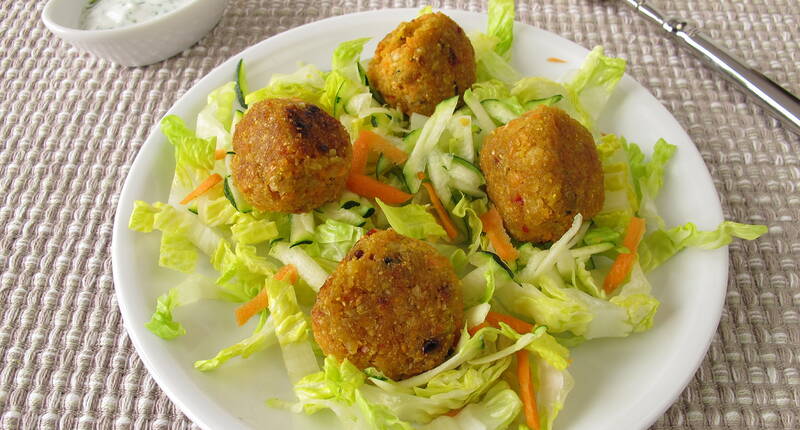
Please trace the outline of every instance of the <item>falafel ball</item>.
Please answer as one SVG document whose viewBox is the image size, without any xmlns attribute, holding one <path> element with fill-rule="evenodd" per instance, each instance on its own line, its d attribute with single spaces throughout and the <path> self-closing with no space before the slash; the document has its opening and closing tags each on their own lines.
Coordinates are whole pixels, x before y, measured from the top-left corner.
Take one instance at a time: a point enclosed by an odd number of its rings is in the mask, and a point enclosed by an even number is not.
<svg viewBox="0 0 800 430">
<path fill-rule="evenodd" d="M 251 106 L 236 126 L 233 138 L 233 149 L 235 153 L 231 161 L 231 170 L 234 182 L 247 201 L 258 210 L 291 213 L 307 212 L 340 197 L 344 190 L 352 158 L 352 149 L 348 134 L 340 122 L 315 105 L 298 99 L 282 99 L 276 98 L 261 101 Z"/>
<path fill-rule="evenodd" d="M 548 242 L 557 240 L 569 229 L 576 214 L 581 213 L 584 219 L 592 218 L 601 210 L 604 200 L 603 173 L 593 137 L 587 129 L 558 107 L 541 106 L 495 130 L 486 138 L 480 153 L 480 165 L 486 178 L 488 194 L 503 219 L 506 228 L 514 238 L 521 241 Z"/>
<path fill-rule="evenodd" d="M 457 344 L 463 324 L 463 299 L 458 279 L 449 260 L 437 253 L 431 245 L 390 231 L 374 231 L 358 241 L 321 288 L 311 313 L 314 337 L 324 352 L 341 360 L 347 359 L 359 368 L 375 367 L 392 379 L 399 380 L 424 372 L 442 363 Z"/>
<path fill-rule="evenodd" d="M 441 13 L 427 13 L 409 22 L 402 23 L 380 42 L 370 63 L 367 74 L 370 83 L 382 96 L 386 103 L 399 109 L 408 114 L 414 112 L 425 115 L 431 115 L 439 102 L 456 95 L 460 96 L 476 81 L 476 65 L 474 51 L 470 41 L 461 27 L 447 16 Z"/>
</svg>

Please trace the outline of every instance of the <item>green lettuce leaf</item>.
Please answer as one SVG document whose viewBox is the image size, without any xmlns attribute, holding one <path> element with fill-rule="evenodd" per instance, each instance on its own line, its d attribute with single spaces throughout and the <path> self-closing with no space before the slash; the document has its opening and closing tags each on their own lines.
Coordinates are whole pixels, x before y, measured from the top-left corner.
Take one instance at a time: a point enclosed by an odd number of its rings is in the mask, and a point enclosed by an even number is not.
<svg viewBox="0 0 800 430">
<path fill-rule="evenodd" d="M 173 115 L 167 115 L 161 122 L 161 129 L 174 149 L 176 163 L 175 170 L 176 180 L 185 188 L 193 188 L 194 184 L 207 177 L 214 164 L 215 139 L 206 140 L 198 137 L 194 132 L 187 128 L 184 122 L 180 117 Z"/>
<path fill-rule="evenodd" d="M 155 215 L 159 212 L 159 209 L 143 201 L 137 200 L 134 203 L 134 207 L 130 217 L 128 227 L 133 230 L 141 232 L 153 232 Z"/>
<path fill-rule="evenodd" d="M 319 372 L 319 367 L 311 344 L 310 325 L 305 315 L 299 307 L 292 284 L 272 278 L 267 278 L 265 285 L 269 298 L 269 310 L 272 317 L 276 336 L 280 345 L 286 368 L 291 382 L 296 383 L 304 377 Z"/>
<path fill-rule="evenodd" d="M 753 240 L 768 232 L 767 226 L 742 224 L 724 220 L 714 231 L 700 231 L 692 222 L 667 230 L 659 229 L 645 236 L 638 248 L 639 261 L 644 271 L 648 273 L 685 248 L 690 247 L 696 247 L 702 249 L 715 249 L 727 245 L 736 237 L 747 240 Z"/>
<path fill-rule="evenodd" d="M 320 248 L 320 257 L 336 261 L 341 261 L 347 253 L 353 246 L 365 233 L 364 228 L 358 227 L 331 219 L 327 219 L 324 223 L 317 226 L 315 233 L 315 242 L 319 244 Z"/>
<path fill-rule="evenodd" d="M 497 43 L 494 48 L 495 52 L 507 60 L 510 59 L 510 51 L 513 41 L 513 32 L 515 13 L 513 0 L 496 0 L 489 2 L 488 8 L 488 17 L 487 34 L 497 39 Z"/>
<path fill-rule="evenodd" d="M 444 415 L 438 417 L 424 426 L 420 427 L 421 430 L 502 430 L 507 428 L 522 411 L 522 403 L 516 393 L 511 389 L 505 381 L 499 381 L 489 390 L 480 402 L 472 403 L 463 408 L 458 414 L 452 417 Z"/>
<path fill-rule="evenodd" d="M 481 33 L 472 33 L 469 37 L 474 49 L 477 69 L 477 77 L 479 82 L 492 79 L 496 79 L 506 83 L 511 84 L 519 80 L 523 76 L 510 64 L 510 60 L 497 52 L 498 46 L 501 46 L 501 42 L 497 37 Z M 506 55 L 510 54 L 507 50 Z M 499 50 L 503 50 L 502 46 Z"/>
<path fill-rule="evenodd" d="M 571 80 L 565 84 L 565 87 L 577 96 L 579 111 L 583 111 L 581 117 L 577 119 L 590 130 L 594 131 L 594 122 L 605 107 L 615 88 L 624 75 L 626 64 L 624 59 L 608 57 L 604 55 L 604 50 L 602 46 L 597 46 L 588 54 L 583 63 Z"/>
<path fill-rule="evenodd" d="M 195 132 L 198 137 L 210 140 L 216 137 L 216 147 L 227 149 L 231 147 L 231 131 L 233 119 L 234 103 L 236 98 L 235 91 L 235 82 L 229 82 L 212 91 L 207 98 L 207 104 L 200 112 L 197 117 Z"/>
<path fill-rule="evenodd" d="M 178 307 L 185 306 L 204 299 L 221 299 L 219 290 L 212 280 L 202 275 L 194 274 L 188 277 L 177 286 L 172 288 L 166 293 L 157 299 L 156 309 L 149 322 L 144 325 L 151 332 L 164 339 L 171 339 L 185 334 L 186 330 L 181 324 L 173 319 L 173 311 Z"/>
<path fill-rule="evenodd" d="M 289 74 L 273 74 L 268 85 L 245 96 L 246 105 L 251 106 L 260 101 L 270 98 L 298 98 L 307 102 L 315 104 L 319 104 L 324 91 L 325 83 L 325 74 L 315 66 L 311 65 L 305 65 L 293 73 Z"/>
<path fill-rule="evenodd" d="M 412 238 L 421 239 L 426 239 L 430 237 L 441 237 L 446 236 L 446 232 L 427 209 L 424 205 L 410 204 L 400 207 L 396 207 L 385 204 L 379 199 L 375 199 L 382 210 L 392 228 L 398 233 Z"/>
<path fill-rule="evenodd" d="M 201 371 L 208 371 L 215 370 L 229 360 L 235 357 L 247 358 L 254 353 L 261 351 L 277 343 L 277 339 L 275 335 L 275 331 L 270 318 L 262 311 L 260 322 L 254 331 L 250 336 L 235 344 L 220 350 L 212 359 L 201 360 L 195 361 L 194 367 Z"/>
<path fill-rule="evenodd" d="M 532 360 L 534 378 L 534 382 L 536 389 L 537 408 L 539 413 L 540 429 L 544 430 L 552 430 L 554 421 L 563 406 L 567 396 L 575 384 L 571 375 L 566 370 L 557 368 L 552 366 L 545 360 Z"/>
</svg>

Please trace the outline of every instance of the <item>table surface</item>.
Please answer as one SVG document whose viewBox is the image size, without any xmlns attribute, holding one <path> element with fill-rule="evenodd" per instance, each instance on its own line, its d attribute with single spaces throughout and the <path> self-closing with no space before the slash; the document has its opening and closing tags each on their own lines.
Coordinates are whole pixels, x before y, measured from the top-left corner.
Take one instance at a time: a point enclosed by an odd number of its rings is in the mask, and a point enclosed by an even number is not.
<svg viewBox="0 0 800 430">
<path fill-rule="evenodd" d="M 124 330 L 113 287 L 110 248 L 115 207 L 130 165 L 155 122 L 194 83 L 221 62 L 257 42 L 288 29 L 330 16 L 384 7 L 419 7 L 418 1 L 321 1 L 232 0 L 221 23 L 204 39 L 177 57 L 143 68 L 124 68 L 81 52 L 55 38 L 39 20 L 44 1 L 0 0 L 0 189 L 5 190 L 0 211 L 0 428 L 183 428 L 194 427 L 150 378 Z M 618 2 L 607 0 L 518 1 L 518 20 L 551 31 L 588 48 L 602 43 L 610 54 L 628 59 L 629 73 L 670 110 L 698 146 L 720 196 L 726 220 L 769 225 L 769 233 L 756 241 L 732 243 L 727 297 L 720 326 L 700 369 L 677 401 L 656 423 L 653 429 L 800 428 L 800 228 L 800 162 L 800 138 L 788 132 L 720 78 Z M 800 94 L 800 2 L 796 0 L 655 0 L 667 13 L 687 17 L 699 24 L 722 45 L 796 94 Z M 485 11 L 486 4 L 480 1 L 436 1 L 434 7 Z"/>
</svg>

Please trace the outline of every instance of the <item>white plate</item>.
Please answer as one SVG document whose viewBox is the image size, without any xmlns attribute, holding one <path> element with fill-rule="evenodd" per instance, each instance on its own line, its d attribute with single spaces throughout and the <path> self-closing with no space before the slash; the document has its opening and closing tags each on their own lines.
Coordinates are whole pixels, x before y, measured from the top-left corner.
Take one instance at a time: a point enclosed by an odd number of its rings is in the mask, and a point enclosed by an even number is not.
<svg viewBox="0 0 800 430">
<path fill-rule="evenodd" d="M 234 359 L 215 372 L 203 373 L 193 370 L 192 361 L 212 357 L 219 349 L 247 336 L 253 327 L 236 328 L 232 314 L 233 306 L 227 303 L 204 303 L 177 310 L 176 317 L 187 328 L 188 335 L 167 342 L 149 333 L 144 326 L 151 316 L 156 298 L 181 279 L 182 275 L 157 266 L 159 235 L 135 233 L 126 228 L 134 200 L 166 200 L 174 167 L 171 147 L 155 127 L 132 166 L 121 195 L 115 221 L 112 251 L 114 277 L 119 305 L 130 336 L 142 360 L 160 386 L 187 416 L 206 429 L 271 428 L 329 428 L 330 416 L 300 417 L 264 406 L 264 400 L 275 396 L 291 399 L 291 389 L 277 347 L 244 360 Z M 577 383 L 556 423 L 556 429 L 640 429 L 651 425 L 677 397 L 699 366 L 719 321 L 727 280 L 727 248 L 712 251 L 686 251 L 650 275 L 656 296 L 662 303 L 651 331 L 621 339 L 592 341 L 574 350 L 572 370 Z M 659 206 L 670 226 L 691 220 L 703 228 L 712 228 L 723 220 L 719 200 L 706 167 L 690 139 L 666 109 L 640 85 L 626 75 L 599 122 L 601 131 L 620 134 L 650 150 L 660 136 L 679 148 L 669 168 Z M 293 72 L 298 61 L 329 67 L 331 53 L 339 42 L 371 35 L 374 40 L 365 48 L 365 57 L 370 56 L 379 40 L 399 23 L 416 17 L 417 9 L 375 11 L 325 19 L 280 34 L 243 51 L 252 89 L 265 84 L 272 72 Z M 587 50 L 554 34 L 516 22 L 513 62 L 523 74 L 556 78 L 579 65 Z M 228 60 L 197 83 L 168 111 L 191 121 L 204 104 L 208 92 L 233 78 L 237 57 Z M 446 12 L 468 31 L 485 29 L 486 15 L 458 11 Z M 550 56 L 569 61 L 565 65 L 545 61 Z"/>
</svg>

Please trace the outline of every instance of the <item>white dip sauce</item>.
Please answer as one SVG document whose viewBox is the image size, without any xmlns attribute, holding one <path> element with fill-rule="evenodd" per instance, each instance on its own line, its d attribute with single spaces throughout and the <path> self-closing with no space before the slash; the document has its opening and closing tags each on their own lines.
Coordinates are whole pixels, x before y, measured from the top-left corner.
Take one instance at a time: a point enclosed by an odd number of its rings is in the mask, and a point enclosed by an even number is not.
<svg viewBox="0 0 800 430">
<path fill-rule="evenodd" d="M 81 16 L 80 28 L 88 30 L 104 30 L 124 27 L 147 21 L 176 9 L 193 0 L 99 0 L 89 4 Z"/>
</svg>

